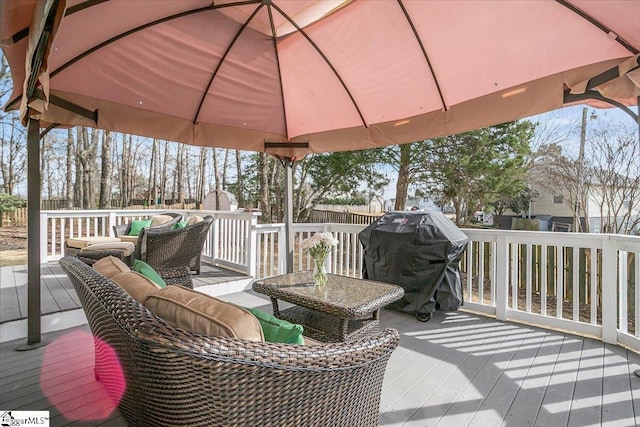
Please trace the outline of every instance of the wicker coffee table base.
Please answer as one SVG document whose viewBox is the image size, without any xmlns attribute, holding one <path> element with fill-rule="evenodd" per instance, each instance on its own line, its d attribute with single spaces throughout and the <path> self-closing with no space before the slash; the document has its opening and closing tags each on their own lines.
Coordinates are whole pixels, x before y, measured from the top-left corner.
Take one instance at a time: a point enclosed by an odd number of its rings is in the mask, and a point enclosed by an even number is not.
<svg viewBox="0 0 640 427">
<path fill-rule="evenodd" d="M 277 318 L 304 326 L 304 335 L 322 342 L 337 342 L 352 341 L 367 338 L 375 335 L 379 333 L 379 310 L 373 313 L 371 318 L 363 319 L 345 319 L 332 315 L 324 314 L 317 311 L 298 306 L 295 306 L 281 311 L 276 308 L 277 302 L 272 301 L 274 308 L 274 313 Z"/>
</svg>

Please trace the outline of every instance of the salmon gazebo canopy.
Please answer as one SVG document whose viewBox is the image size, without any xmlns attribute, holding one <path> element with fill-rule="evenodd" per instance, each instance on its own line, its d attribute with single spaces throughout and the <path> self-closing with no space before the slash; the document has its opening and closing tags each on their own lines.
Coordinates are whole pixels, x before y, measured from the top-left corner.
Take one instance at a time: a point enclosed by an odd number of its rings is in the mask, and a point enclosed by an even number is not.
<svg viewBox="0 0 640 427">
<path fill-rule="evenodd" d="M 360 149 L 403 143 L 470 130 L 560 108 L 569 100 L 567 93 L 601 90 L 624 104 L 633 104 L 640 93 L 637 55 L 640 48 L 640 2 L 623 0 L 458 1 L 454 0 L 247 0 L 115 1 L 91 0 L 4 0 L 0 5 L 2 47 L 10 65 L 14 89 L 7 108 L 17 108 L 48 123 L 89 126 L 197 145 L 260 151 L 293 158 L 309 153 Z"/>
</svg>

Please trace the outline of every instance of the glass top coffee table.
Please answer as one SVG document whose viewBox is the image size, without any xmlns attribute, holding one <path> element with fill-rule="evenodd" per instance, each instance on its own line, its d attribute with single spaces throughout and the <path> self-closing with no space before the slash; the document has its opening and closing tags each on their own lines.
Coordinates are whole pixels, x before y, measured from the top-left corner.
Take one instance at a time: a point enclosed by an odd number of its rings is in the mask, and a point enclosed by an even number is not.
<svg viewBox="0 0 640 427">
<path fill-rule="evenodd" d="M 257 280 L 252 285 L 253 290 L 271 298 L 274 316 L 283 320 L 303 325 L 306 336 L 324 342 L 332 342 L 349 341 L 368 337 L 379 332 L 379 312 L 381 308 L 403 296 L 405 291 L 398 286 L 380 282 L 337 275 L 328 274 L 328 283 L 320 288 L 313 285 L 312 270 L 293 273 Z M 289 302 L 296 306 L 281 311 L 277 300 Z"/>
</svg>

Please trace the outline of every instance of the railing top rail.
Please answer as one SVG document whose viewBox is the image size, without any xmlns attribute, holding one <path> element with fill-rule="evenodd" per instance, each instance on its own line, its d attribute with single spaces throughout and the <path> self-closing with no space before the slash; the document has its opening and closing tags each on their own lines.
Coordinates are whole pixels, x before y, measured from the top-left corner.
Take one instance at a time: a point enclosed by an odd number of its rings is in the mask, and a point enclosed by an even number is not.
<svg viewBox="0 0 640 427">
<path fill-rule="evenodd" d="M 556 246 L 573 246 L 597 248 L 601 247 L 603 241 L 615 241 L 619 245 L 626 247 L 633 248 L 640 244 L 640 236 L 634 236 L 615 234 L 587 233 L 561 233 L 544 231 L 502 230 L 463 229 L 461 230 L 468 236 L 473 239 L 483 241 L 495 242 L 498 236 L 504 236 L 508 242 L 513 243 L 549 244 Z M 637 250 L 635 249 L 624 249 L 627 250 Z"/>
<path fill-rule="evenodd" d="M 182 213 L 186 215 L 192 214 L 201 216 L 210 214 L 216 217 L 240 218 L 245 219 L 260 216 L 261 212 L 245 212 L 206 210 L 174 209 L 97 209 L 93 210 L 42 210 L 41 213 L 53 217 L 102 216 L 108 216 L 111 214 L 118 216 L 153 215 L 169 212 L 175 212 Z"/>
</svg>

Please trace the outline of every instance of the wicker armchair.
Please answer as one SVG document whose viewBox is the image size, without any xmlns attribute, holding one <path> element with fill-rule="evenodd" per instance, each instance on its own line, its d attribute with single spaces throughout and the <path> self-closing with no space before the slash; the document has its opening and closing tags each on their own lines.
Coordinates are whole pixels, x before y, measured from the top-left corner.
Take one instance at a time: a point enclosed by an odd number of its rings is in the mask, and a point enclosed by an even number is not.
<svg viewBox="0 0 640 427">
<path fill-rule="evenodd" d="M 182 219 L 182 214 L 169 212 L 161 214 L 164 215 L 171 216 L 173 219 L 165 223 L 151 227 L 157 229 L 170 229 L 178 222 Z M 113 228 L 115 237 L 119 237 L 128 235 L 130 231 L 132 223 L 131 222 L 118 225 L 114 225 Z"/>
<path fill-rule="evenodd" d="M 370 426 L 378 424 L 379 408 L 383 378 L 388 359 L 399 342 L 398 331 L 388 329 L 368 340 L 314 345 L 279 344 L 197 335 L 171 326 L 150 312 L 113 282 L 75 258 L 65 257 L 60 262 L 78 293 L 97 346 L 106 344 L 115 351 L 126 383 L 123 396 L 119 401 L 119 409 L 130 425 L 155 425 L 257 426 L 262 425 L 291 426 Z M 113 366 L 113 355 L 96 348 L 95 371 L 110 395 L 117 398 L 123 391 L 122 382 Z"/>
<path fill-rule="evenodd" d="M 155 228 L 142 229 L 138 241 L 136 258 L 146 262 L 154 268 L 187 266 L 193 271 L 200 275 L 200 260 L 206 237 L 214 219 L 210 214 L 201 221 L 181 229 L 172 230 Z"/>
</svg>

